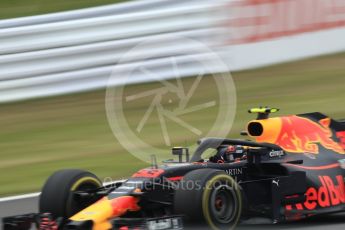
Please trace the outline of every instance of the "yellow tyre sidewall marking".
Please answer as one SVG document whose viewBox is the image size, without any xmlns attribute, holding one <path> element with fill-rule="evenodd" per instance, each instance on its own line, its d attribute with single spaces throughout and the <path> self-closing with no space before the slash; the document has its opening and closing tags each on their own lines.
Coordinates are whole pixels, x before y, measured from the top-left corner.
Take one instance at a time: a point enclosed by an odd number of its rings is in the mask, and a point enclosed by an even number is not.
<svg viewBox="0 0 345 230">
<path fill-rule="evenodd" d="M 71 188 L 71 191 L 76 191 L 80 185 L 84 184 L 85 183 L 91 183 L 95 185 L 100 187 L 102 186 L 100 182 L 96 179 L 92 177 L 83 177 L 81 178 L 74 183 Z"/>
<path fill-rule="evenodd" d="M 242 210 L 242 203 L 240 189 L 236 188 L 238 185 L 233 178 L 227 175 L 225 175 L 221 174 L 214 177 L 209 180 L 206 184 L 206 185 L 202 198 L 202 206 L 204 217 L 207 223 L 214 230 L 219 230 L 213 222 L 210 214 L 209 207 L 209 201 L 212 190 L 212 189 L 217 181 L 224 180 L 229 182 L 235 190 L 237 197 L 239 205 L 237 209 Z M 239 221 L 241 212 L 240 211 L 237 215 L 235 222 L 236 224 Z"/>
</svg>

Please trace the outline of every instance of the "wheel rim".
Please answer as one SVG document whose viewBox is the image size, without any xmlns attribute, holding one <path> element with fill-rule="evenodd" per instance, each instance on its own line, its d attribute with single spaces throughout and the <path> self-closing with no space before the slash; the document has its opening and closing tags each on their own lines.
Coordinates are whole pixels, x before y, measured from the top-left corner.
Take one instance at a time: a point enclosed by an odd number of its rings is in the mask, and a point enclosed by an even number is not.
<svg viewBox="0 0 345 230">
<path fill-rule="evenodd" d="M 233 189 L 226 184 L 218 183 L 215 187 L 211 193 L 211 194 L 209 202 L 210 213 L 215 222 L 219 224 L 228 224 L 232 222 L 233 222 L 236 217 L 236 202 Z"/>
</svg>

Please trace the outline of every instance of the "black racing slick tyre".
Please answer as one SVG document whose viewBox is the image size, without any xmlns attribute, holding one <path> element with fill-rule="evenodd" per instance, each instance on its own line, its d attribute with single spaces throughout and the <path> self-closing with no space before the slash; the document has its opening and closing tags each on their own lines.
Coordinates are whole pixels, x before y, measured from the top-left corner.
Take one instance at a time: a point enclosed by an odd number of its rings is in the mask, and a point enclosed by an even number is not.
<svg viewBox="0 0 345 230">
<path fill-rule="evenodd" d="M 242 204 L 241 191 L 238 185 L 232 177 L 228 175 L 223 171 L 212 169 L 199 169 L 186 174 L 177 187 L 174 196 L 174 210 L 175 214 L 184 215 L 187 223 L 190 227 L 198 227 L 195 229 L 210 228 L 214 230 L 234 229 L 238 223 L 242 212 Z"/>
<path fill-rule="evenodd" d="M 49 213 L 55 218 L 61 217 L 67 219 L 88 206 L 95 201 L 84 201 L 80 202 L 75 200 L 74 191 L 85 191 L 89 190 L 96 189 L 102 186 L 101 181 L 93 174 L 89 172 L 81 170 L 73 169 L 63 170 L 55 172 L 54 174 L 50 176 L 43 187 L 39 200 L 39 207 L 40 213 Z"/>
</svg>

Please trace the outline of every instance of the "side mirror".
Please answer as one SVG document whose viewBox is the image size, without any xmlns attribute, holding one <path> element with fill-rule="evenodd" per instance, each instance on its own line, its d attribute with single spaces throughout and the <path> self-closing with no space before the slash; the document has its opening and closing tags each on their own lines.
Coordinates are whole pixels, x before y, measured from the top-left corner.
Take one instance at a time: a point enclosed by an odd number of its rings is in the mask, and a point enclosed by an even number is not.
<svg viewBox="0 0 345 230">
<path fill-rule="evenodd" d="M 179 156 L 179 163 L 183 163 L 183 156 L 185 153 L 186 157 L 186 162 L 189 162 L 189 150 L 188 148 L 180 147 L 173 147 L 172 150 L 172 155 L 176 155 Z"/>
</svg>

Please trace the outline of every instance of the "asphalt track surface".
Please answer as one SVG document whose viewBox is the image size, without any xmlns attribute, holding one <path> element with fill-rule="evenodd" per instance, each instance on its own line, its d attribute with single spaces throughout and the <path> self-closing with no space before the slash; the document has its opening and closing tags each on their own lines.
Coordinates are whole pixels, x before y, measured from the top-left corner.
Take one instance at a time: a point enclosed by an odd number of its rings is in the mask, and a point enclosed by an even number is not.
<svg viewBox="0 0 345 230">
<path fill-rule="evenodd" d="M 325 230 L 323 229 L 332 230 L 334 229 L 339 230 L 345 230 L 345 213 L 337 214 L 324 216 L 320 216 L 297 222 L 285 224 L 271 225 L 252 225 L 240 226 L 236 229 L 244 230 L 257 229 L 266 229 L 270 230 L 279 229 L 289 229 L 312 230 Z M 7 216 L 29 213 L 37 212 L 38 197 L 33 197 L 16 200 L 12 200 L 0 202 L 0 218 Z M 0 228 L 2 230 L 2 223 Z"/>
</svg>

